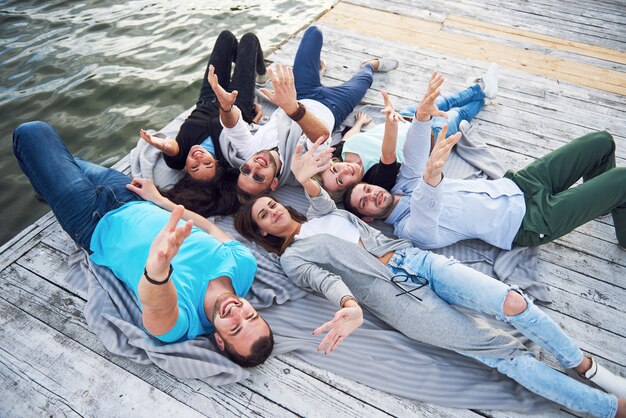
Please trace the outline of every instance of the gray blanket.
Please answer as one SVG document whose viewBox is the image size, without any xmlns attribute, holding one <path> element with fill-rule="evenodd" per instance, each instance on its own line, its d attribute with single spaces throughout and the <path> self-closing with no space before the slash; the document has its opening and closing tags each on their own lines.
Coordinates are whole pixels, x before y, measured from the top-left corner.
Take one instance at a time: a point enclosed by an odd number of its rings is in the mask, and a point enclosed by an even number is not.
<svg viewBox="0 0 626 418">
<path fill-rule="evenodd" d="M 258 262 L 259 268 L 252 290 L 247 296 L 269 322 L 276 336 L 274 355 L 290 352 L 317 366 L 383 391 L 406 397 L 454 407 L 514 410 L 531 413 L 545 411 L 555 405 L 531 393 L 499 373 L 463 356 L 410 340 L 367 313 L 364 325 L 346 340 L 340 349 L 327 356 L 315 352 L 321 338 L 310 335 L 312 330 L 332 317 L 336 309 L 320 296 L 305 293 L 286 279 L 275 256 L 248 242 Z M 250 374 L 218 353 L 207 338 L 173 344 L 162 344 L 142 331 L 140 310 L 132 293 L 107 269 L 93 264 L 82 251 L 78 250 L 71 258 L 68 280 L 88 293 L 88 301 L 85 307 L 85 316 L 90 328 L 111 352 L 128 357 L 139 363 L 153 363 L 180 378 L 199 378 L 210 384 L 228 384 L 248 378 Z M 441 251 L 505 281 L 520 284 L 536 297 L 546 300 L 547 289 L 537 281 L 535 254 L 523 249 L 503 252 L 478 242 L 469 241 L 456 244 Z M 492 175 L 497 175 L 499 165 L 487 148 L 469 136 L 458 149 L 466 157 L 454 156 L 446 169 L 446 175 L 457 177 L 484 175 L 479 169 L 482 160 Z M 276 192 L 278 200 L 302 210 L 307 206 L 301 188 L 285 187 Z M 218 225 L 236 237 L 231 216 L 214 220 Z M 175 132 L 186 116 L 182 115 L 161 131 Z M 153 166 L 158 178 L 168 168 L 160 161 Z M 524 343 L 530 345 L 518 332 L 510 331 Z M 500 327 L 505 325 L 485 317 L 487 322 Z"/>
</svg>

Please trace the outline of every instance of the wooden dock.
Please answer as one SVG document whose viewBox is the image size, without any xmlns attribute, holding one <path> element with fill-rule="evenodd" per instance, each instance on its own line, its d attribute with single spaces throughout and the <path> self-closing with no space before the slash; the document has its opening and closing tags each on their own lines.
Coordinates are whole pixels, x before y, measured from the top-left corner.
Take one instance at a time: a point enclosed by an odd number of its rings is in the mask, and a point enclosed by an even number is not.
<svg viewBox="0 0 626 418">
<path fill-rule="evenodd" d="M 626 167 L 626 4 L 620 0 L 583 1 L 514 0 L 353 0 L 340 2 L 315 22 L 323 29 L 325 41 L 322 55 L 329 65 L 323 82 L 332 85 L 346 80 L 363 59 L 377 55 L 400 60 L 399 70 L 377 76 L 365 100 L 380 104 L 378 90 L 386 88 L 399 108 L 419 98 L 428 75 L 435 69 L 446 75 L 445 92 L 464 88 L 466 79 L 483 73 L 491 61 L 500 64 L 500 91 L 498 97 L 479 114 L 474 124 L 507 167 L 517 168 L 575 138 L 593 130 L 608 129 L 617 141 L 617 165 Z M 0 416 L 100 416 L 340 416 L 513 417 L 522 415 L 500 411 L 480 411 L 452 409 L 391 396 L 314 367 L 288 354 L 274 359 L 253 371 L 250 379 L 229 386 L 211 387 L 202 381 L 178 379 L 154 366 L 141 365 L 109 353 L 87 327 L 82 311 L 86 296 L 66 283 L 67 260 L 74 246 L 49 213 L 0 248 Z M 613 371 L 626 377 L 626 253 L 617 247 L 611 217 L 599 218 L 540 250 L 540 278 L 550 287 L 553 303 L 545 309 L 582 347 Z M 301 31 L 267 58 L 272 61 L 291 64 L 301 35 Z M 566 416 L 566 411 L 541 416 Z"/>
</svg>

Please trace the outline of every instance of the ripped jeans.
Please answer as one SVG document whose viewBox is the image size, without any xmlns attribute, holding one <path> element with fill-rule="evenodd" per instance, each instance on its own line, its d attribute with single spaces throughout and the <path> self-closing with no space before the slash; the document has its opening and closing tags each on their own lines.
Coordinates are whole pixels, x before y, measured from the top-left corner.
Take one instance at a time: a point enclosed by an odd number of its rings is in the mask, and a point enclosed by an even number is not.
<svg viewBox="0 0 626 418">
<path fill-rule="evenodd" d="M 557 324 L 523 294 L 528 306 L 521 314 L 507 317 L 503 312 L 504 302 L 509 292 L 519 290 L 449 258 L 416 248 L 407 248 L 400 250 L 396 250 L 386 267 L 396 276 L 410 276 L 412 281 L 419 285 L 427 284 L 438 296 L 449 304 L 462 306 L 497 318 L 512 325 L 533 341 L 553 354 L 564 368 L 573 368 L 579 365 L 583 359 L 583 353 L 573 340 L 564 333 Z M 510 377 L 531 391 L 575 411 L 584 412 L 601 417 L 614 417 L 617 411 L 617 398 L 578 382 L 542 363 L 529 353 L 512 359 L 473 355 L 472 357 Z M 418 289 L 413 295 L 419 297 Z"/>
</svg>

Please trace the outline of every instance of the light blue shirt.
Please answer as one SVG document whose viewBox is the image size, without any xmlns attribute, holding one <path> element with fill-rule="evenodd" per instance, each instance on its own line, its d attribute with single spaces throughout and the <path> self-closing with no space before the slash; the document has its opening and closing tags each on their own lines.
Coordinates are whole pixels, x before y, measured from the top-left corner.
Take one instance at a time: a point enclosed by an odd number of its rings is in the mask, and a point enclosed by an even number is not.
<svg viewBox="0 0 626 418">
<path fill-rule="evenodd" d="M 250 250 L 237 241 L 219 242 L 212 236 L 199 228 L 193 227 L 190 235 L 186 238 L 172 262 L 173 272 L 171 279 L 177 291 L 179 314 L 176 326 L 166 334 L 156 337 L 165 342 L 192 339 L 199 335 L 211 333 L 214 329 L 206 315 L 204 307 L 204 298 L 209 281 L 219 277 L 226 276 L 230 278 L 236 294 L 244 297 L 251 287 L 256 272 L 257 264 Z M 135 294 L 139 302 L 138 288 L 152 241 L 169 220 L 170 213 L 149 202 L 141 201 L 134 201 L 125 204 L 119 208 L 106 214 L 97 224 L 90 245 L 92 251 L 91 258 L 95 263 L 110 268 Z"/>
<path fill-rule="evenodd" d="M 215 147 L 211 136 L 209 136 L 199 145 L 209 152 L 215 157 Z"/>
<path fill-rule="evenodd" d="M 346 153 L 354 153 L 360 156 L 365 174 L 374 165 L 380 162 L 382 154 L 382 145 L 384 136 L 385 122 L 373 127 L 372 129 L 356 134 L 345 142 L 342 151 L 342 158 L 345 162 Z M 402 163 L 404 162 L 403 150 L 408 130 L 410 125 L 407 123 L 398 123 L 398 129 L 396 151 L 397 162 Z"/>
<path fill-rule="evenodd" d="M 505 249 L 511 249 L 513 241 L 521 225 L 525 212 L 524 194 L 513 181 L 505 178 L 494 180 L 477 179 L 473 180 L 443 179 L 438 186 L 432 187 L 422 180 L 422 175 L 427 162 L 430 145 L 430 122 L 421 122 L 414 120 L 409 130 L 404 152 L 405 162 L 402 166 L 396 184 L 392 190 L 393 195 L 402 195 L 400 200 L 385 222 L 394 226 L 395 234 L 399 237 L 411 240 L 417 246 L 424 249 L 441 248 L 461 240 L 477 238 L 497 247 Z"/>
</svg>

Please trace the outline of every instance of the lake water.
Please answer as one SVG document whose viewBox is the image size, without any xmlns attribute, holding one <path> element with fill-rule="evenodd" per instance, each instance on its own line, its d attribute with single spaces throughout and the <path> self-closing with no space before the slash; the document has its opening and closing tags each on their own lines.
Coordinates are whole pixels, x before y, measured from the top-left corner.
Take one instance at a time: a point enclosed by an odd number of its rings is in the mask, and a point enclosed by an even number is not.
<svg viewBox="0 0 626 418">
<path fill-rule="evenodd" d="M 0 244 L 5 242 L 49 210 L 47 206 L 36 202 L 30 185 L 19 169 L 12 152 L 12 132 L 22 121 L 43 120 L 54 126 L 74 154 L 91 161 L 110 166 L 126 155 L 135 144 L 139 128 L 161 128 L 195 102 L 205 66 L 217 35 L 226 28 L 239 37 L 250 30 L 256 33 L 264 50 L 276 46 L 333 4 L 335 0 L 279 1 L 219 1 L 189 0 L 182 2 L 163 0 L 107 1 L 0 1 L 0 191 Z"/>
</svg>

